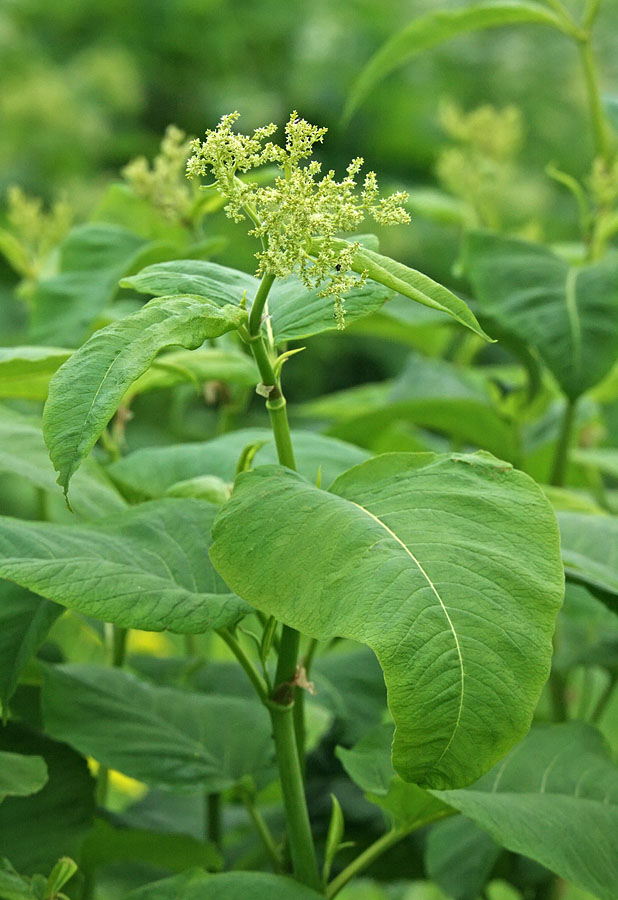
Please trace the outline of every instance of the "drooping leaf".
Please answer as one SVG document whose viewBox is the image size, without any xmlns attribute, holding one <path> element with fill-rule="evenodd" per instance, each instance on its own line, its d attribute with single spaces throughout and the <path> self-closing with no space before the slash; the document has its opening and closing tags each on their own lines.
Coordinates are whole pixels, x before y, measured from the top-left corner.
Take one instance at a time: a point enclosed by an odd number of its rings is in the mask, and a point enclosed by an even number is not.
<svg viewBox="0 0 618 900">
<path fill-rule="evenodd" d="M 568 512 L 558 512 L 561 539 L 562 555 L 567 575 L 595 589 L 599 589 L 610 595 L 613 608 L 618 611 L 618 518 L 613 516 Z"/>
<path fill-rule="evenodd" d="M 17 870 L 26 874 L 50 871 L 60 857 L 66 855 L 74 857 L 81 841 L 92 825 L 94 810 L 94 782 L 85 760 L 67 746 L 35 733 L 23 726 L 10 722 L 0 729 L 0 750 L 14 753 L 33 754 L 44 758 L 49 777 L 42 789 L 27 797 L 7 798 L 0 806 L 0 855 L 8 857 Z"/>
<path fill-rule="evenodd" d="M 47 767 L 43 758 L 35 755 L 25 755 L 17 753 L 0 751 L 0 802 L 7 796 L 21 797 L 31 795 L 41 790 L 47 781 Z"/>
<path fill-rule="evenodd" d="M 52 379 L 43 419 L 44 433 L 52 461 L 59 474 L 58 479 L 66 494 L 71 477 L 92 448 L 131 385 L 146 372 L 159 352 L 173 346 L 182 346 L 188 349 L 199 347 L 207 338 L 213 338 L 239 327 L 246 318 L 245 312 L 231 305 L 220 308 L 206 302 L 201 298 L 187 295 L 151 301 L 137 312 L 95 333 L 61 368 Z"/>
<path fill-rule="evenodd" d="M 343 119 L 347 121 L 373 88 L 390 73 L 420 53 L 464 33 L 507 25 L 532 23 L 549 25 L 564 31 L 564 26 L 555 14 L 539 3 L 522 0 L 490 0 L 466 5 L 459 9 L 439 10 L 414 20 L 384 43 L 362 70 L 355 83 L 346 103 Z"/>
<path fill-rule="evenodd" d="M 274 776 L 270 722 L 266 712 L 257 701 L 227 696 L 205 695 L 160 687 L 140 681 L 127 672 L 104 667 L 75 664 L 45 668 L 42 698 L 43 716 L 47 732 L 106 765 L 152 786 L 187 792 L 219 792 L 235 785 L 245 776 L 251 776 L 260 784 Z"/>
<path fill-rule="evenodd" d="M 157 631 L 168 629 L 180 633 L 198 633 L 210 628 L 218 628 L 235 622 L 249 607 L 230 592 L 208 561 L 207 551 L 211 527 L 217 507 L 201 500 L 169 498 L 144 504 L 91 524 L 77 525 L 57 525 L 0 517 L 0 575 L 49 599 L 91 616 L 126 627 Z"/>
<path fill-rule="evenodd" d="M 25 398 L 39 400 L 46 400 L 49 380 L 58 368 L 68 359 L 72 351 L 53 347 L 23 346 L 19 347 L 0 347 L 0 398 Z"/>
<path fill-rule="evenodd" d="M 488 833 L 463 816 L 455 816 L 433 826 L 428 834 L 425 856 L 427 874 L 452 900 L 476 900 L 481 894 L 501 853 L 501 848 Z"/>
<path fill-rule="evenodd" d="M 0 407 L 0 472 L 23 479 L 52 497 L 61 497 L 38 419 L 30 418 L 5 407 Z M 72 510 L 79 518 L 90 519 L 112 514 L 125 508 L 126 503 L 94 460 L 88 460 L 82 469 L 78 472 L 72 485 Z"/>
<path fill-rule="evenodd" d="M 601 262 L 575 267 L 543 246 L 484 232 L 468 235 L 465 256 L 466 270 L 474 287 L 480 311 L 536 349 L 567 395 L 573 399 L 595 385 L 609 372 L 618 354 L 618 330 L 607 326 L 618 318 L 618 255 L 612 254 Z"/>
<path fill-rule="evenodd" d="M 394 767 L 404 779 L 432 786 L 468 783 L 484 771 L 527 731 L 549 665 L 551 636 L 564 589 L 556 523 L 548 502 L 531 479 L 488 455 L 386 454 L 355 467 L 335 480 L 330 493 L 316 489 L 291 470 L 263 466 L 238 477 L 232 498 L 216 519 L 211 557 L 228 584 L 255 607 L 316 638 L 347 637 L 372 646 L 384 670 L 389 705 L 397 726 L 393 754 Z"/>
<path fill-rule="evenodd" d="M 253 460 L 253 466 L 277 462 L 277 456 L 271 430 L 263 428 L 249 428 L 225 434 L 206 442 L 195 442 L 170 446 L 139 449 L 110 465 L 108 471 L 117 483 L 148 497 L 162 496 L 177 482 L 213 474 L 227 483 L 233 480 L 238 460 L 244 448 L 249 444 L 262 443 Z M 308 479 L 315 482 L 321 466 L 322 485 L 327 486 L 340 474 L 351 466 L 364 461 L 368 455 L 366 451 L 342 441 L 305 431 L 293 431 L 292 436 L 298 469 Z"/>
<path fill-rule="evenodd" d="M 618 896 L 618 858 L 616 840 L 618 833 L 618 771 L 599 732 L 587 724 L 574 722 L 568 724 L 539 726 L 500 763 L 469 789 L 436 791 L 436 795 L 487 830 L 497 842 L 511 851 L 528 856 L 604 900 L 615 900 Z"/>
<path fill-rule="evenodd" d="M 119 279 L 150 263 L 167 258 L 173 251 L 172 245 L 164 241 L 151 242 L 122 227 L 101 223 L 88 223 L 74 228 L 61 244 L 59 256 L 59 273 L 38 283 L 32 299 L 31 337 L 33 342 L 63 346 L 77 346 L 85 337 L 102 310 L 113 298 L 117 291 Z"/>
<path fill-rule="evenodd" d="M 321 895 L 289 877 L 259 872 L 228 872 L 216 875 L 207 875 L 198 869 L 148 885 L 132 892 L 125 900 L 168 900 L 172 897 L 176 900 L 237 900 L 244 897 L 254 900 L 318 900 Z"/>
<path fill-rule="evenodd" d="M 244 296 L 249 309 L 259 286 L 259 280 L 243 272 L 213 263 L 194 260 L 177 260 L 150 266 L 135 276 L 123 280 L 123 285 L 145 293 L 156 295 L 188 293 L 203 296 L 214 304 L 240 303 Z M 295 275 L 275 282 L 268 296 L 268 308 L 272 330 L 276 343 L 306 338 L 337 327 L 332 298 L 320 296 L 320 287 L 309 290 Z M 381 284 L 368 282 L 364 287 L 355 289 L 345 295 L 346 321 L 352 322 L 378 310 L 393 293 Z"/>
<path fill-rule="evenodd" d="M 62 607 L 34 595 L 15 584 L 0 580 L 0 703 L 5 715 L 8 703 L 16 687 L 20 673 L 45 638 L 51 626 L 62 611 Z"/>
<path fill-rule="evenodd" d="M 182 872 L 192 866 L 198 866 L 213 871 L 218 871 L 222 864 L 221 855 L 212 844 L 206 843 L 184 834 L 168 833 L 117 826 L 102 818 L 97 818 L 93 828 L 85 840 L 82 848 L 81 859 L 82 867 L 89 870 L 97 866 L 124 861 L 144 863 L 173 872 Z"/>
<path fill-rule="evenodd" d="M 487 340 L 493 340 L 483 330 L 474 315 L 465 302 L 445 287 L 424 274 L 388 257 L 361 246 L 353 256 L 352 265 L 353 270 L 359 273 L 366 273 L 368 278 L 390 289 L 423 305 L 447 314 L 472 331 Z M 334 240 L 335 245 L 343 248 L 350 245 L 350 241 Z M 315 250 L 319 249 L 319 242 L 315 243 Z"/>
</svg>

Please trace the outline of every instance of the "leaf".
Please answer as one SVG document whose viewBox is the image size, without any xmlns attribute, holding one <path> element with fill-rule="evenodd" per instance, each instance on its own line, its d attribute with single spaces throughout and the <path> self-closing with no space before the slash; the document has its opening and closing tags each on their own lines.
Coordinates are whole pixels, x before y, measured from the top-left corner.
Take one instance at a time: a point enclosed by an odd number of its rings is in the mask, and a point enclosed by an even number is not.
<svg viewBox="0 0 618 900">
<path fill-rule="evenodd" d="M 7 705 L 17 686 L 18 679 L 22 670 L 44 640 L 51 626 L 63 610 L 55 604 L 36 596 L 14 584 L 0 580 L 0 701 L 5 717 L 7 712 Z"/>
<path fill-rule="evenodd" d="M 385 42 L 361 71 L 348 97 L 342 119 L 347 122 L 372 89 L 391 72 L 420 53 L 464 33 L 506 25 L 533 23 L 549 25 L 564 31 L 561 20 L 545 7 L 538 3 L 519 0 L 491 0 L 467 5 L 461 9 L 440 10 L 416 19 Z"/>
<path fill-rule="evenodd" d="M 346 745 L 354 743 L 372 726 L 381 722 L 386 701 L 386 694 L 383 675 L 375 656 L 368 647 L 358 646 L 350 651 L 349 647 L 339 648 L 315 659 L 311 671 L 311 679 L 315 684 L 317 701 L 332 712 L 337 722 L 336 739 Z"/>
<path fill-rule="evenodd" d="M 59 257 L 59 274 L 38 282 L 32 300 L 31 336 L 33 343 L 56 344 L 63 346 L 76 346 L 80 344 L 103 309 L 114 297 L 118 289 L 118 280 L 145 265 L 168 256 L 173 246 L 166 242 L 150 242 L 126 229 L 115 225 L 99 223 L 89 223 L 73 228 L 60 246 Z"/>
<path fill-rule="evenodd" d="M 618 517 L 570 512 L 559 512 L 558 516 L 561 538 L 562 554 L 566 575 L 595 589 L 599 589 L 611 595 L 611 607 L 618 612 Z"/>
<path fill-rule="evenodd" d="M 236 592 L 258 609 L 311 636 L 324 640 L 340 636 L 366 643 L 374 650 L 384 671 L 389 705 L 397 726 L 393 754 L 394 767 L 403 778 L 427 786 L 466 784 L 484 771 L 528 730 L 537 699 L 548 672 L 554 623 L 564 590 L 555 516 L 539 488 L 527 476 L 483 453 L 474 455 L 386 454 L 355 467 L 335 480 L 330 493 L 319 490 L 292 471 L 266 465 L 239 476 L 231 499 L 216 519 L 211 555 L 214 565 Z"/>
<path fill-rule="evenodd" d="M 42 701 L 43 718 L 48 732 L 105 765 L 155 787 L 186 792 L 219 792 L 235 786 L 244 776 L 251 775 L 260 785 L 274 777 L 269 718 L 259 702 L 228 696 L 204 695 L 146 684 L 124 671 L 99 666 L 72 664 L 45 668 Z"/>
<path fill-rule="evenodd" d="M 0 751 L 0 803 L 6 796 L 14 796 L 19 797 L 31 795 L 41 790 L 47 781 L 47 768 L 44 760 L 41 756 L 29 755 Z"/>
<path fill-rule="evenodd" d="M 461 816 L 455 816 L 445 821 L 438 823 L 431 828 L 427 840 L 425 856 L 425 863 L 428 876 L 453 900 L 476 900 L 481 894 L 502 851 L 489 834 L 467 819 Z"/>
<path fill-rule="evenodd" d="M 6 858 L 0 858 L 0 896 L 5 900 L 39 900 L 31 885 L 30 880 L 19 875 Z"/>
<path fill-rule="evenodd" d="M 59 474 L 58 479 L 66 495 L 71 477 L 92 448 L 130 387 L 150 366 L 160 351 L 178 345 L 190 349 L 198 347 L 208 338 L 213 338 L 239 327 L 246 318 L 246 313 L 232 306 L 218 308 L 197 297 L 180 296 L 152 301 L 137 312 L 95 333 L 61 368 L 52 379 L 43 419 L 43 430 L 53 464 Z"/>
<path fill-rule="evenodd" d="M 193 865 L 212 870 L 220 870 L 222 862 L 220 854 L 214 846 L 183 834 L 167 833 L 116 826 L 102 818 L 97 818 L 93 828 L 85 840 L 82 848 L 81 863 L 83 868 L 88 870 L 97 866 L 123 861 L 144 863 L 159 869 L 166 869 L 173 872 L 182 872 Z"/>
<path fill-rule="evenodd" d="M 618 771 L 600 734 L 589 725 L 579 722 L 538 727 L 500 763 L 473 786 L 464 790 L 436 791 L 436 795 L 487 830 L 497 842 L 513 852 L 524 854 L 604 900 L 615 900 L 618 896 L 618 856 L 615 851 L 618 831 Z"/>
<path fill-rule="evenodd" d="M 466 271 L 475 290 L 480 312 L 496 319 L 499 325 L 536 348 L 568 397 L 574 399 L 596 384 L 610 371 L 618 354 L 618 330 L 606 327 L 608 322 L 615 321 L 618 315 L 618 254 L 612 254 L 600 262 L 578 267 L 570 266 L 565 260 L 540 245 L 483 232 L 468 234 L 464 257 Z"/>
<path fill-rule="evenodd" d="M 618 479 L 618 449 L 610 447 L 598 447 L 596 448 L 574 448 L 570 453 L 570 459 L 582 465 L 589 466 L 596 468 L 602 473 L 609 476 L 614 479 Z"/>
<path fill-rule="evenodd" d="M 52 497 L 61 497 L 38 419 L 27 417 L 5 407 L 0 407 L 0 473 L 5 473 L 13 478 L 21 478 Z M 90 519 L 112 514 L 125 508 L 126 503 L 94 460 L 88 460 L 82 470 L 77 473 L 72 486 L 72 510 L 78 518 Z"/>
<path fill-rule="evenodd" d="M 391 748 L 393 736 L 393 724 L 384 724 L 371 730 L 351 749 L 336 747 L 336 753 L 348 775 L 365 793 L 367 799 L 381 807 L 393 821 L 393 827 L 405 834 L 452 813 L 445 804 L 417 785 L 404 782 L 394 771 L 391 761 Z"/>
<path fill-rule="evenodd" d="M 483 330 L 465 302 L 445 287 L 427 276 L 401 263 L 361 246 L 354 255 L 352 263 L 353 270 L 359 273 L 366 273 L 368 278 L 386 287 L 423 305 L 443 312 L 453 317 L 460 323 L 488 341 L 493 341 Z M 333 244 L 342 248 L 349 246 L 350 242 L 334 239 Z M 319 249 L 319 241 L 310 247 L 310 252 Z"/>
<path fill-rule="evenodd" d="M 230 872 L 214 875 L 207 875 L 200 871 L 196 870 L 151 884 L 131 892 L 124 900 L 168 900 L 172 897 L 176 900 L 238 900 L 245 897 L 251 900 L 318 900 L 322 895 L 286 876 L 257 872 Z"/>
<path fill-rule="evenodd" d="M 147 497 L 160 497 L 178 482 L 213 474 L 227 483 L 233 480 L 238 460 L 244 448 L 251 443 L 262 443 L 253 460 L 253 466 L 277 462 L 277 455 L 270 428 L 251 428 L 225 434 L 206 442 L 195 442 L 164 447 L 142 448 L 111 464 L 107 470 L 117 483 Z M 298 470 L 310 480 L 315 481 L 321 466 L 322 483 L 327 486 L 346 469 L 366 459 L 368 455 L 366 451 L 338 440 L 306 431 L 293 431 L 292 436 Z"/>
<path fill-rule="evenodd" d="M 170 498 L 144 504 L 90 524 L 78 525 L 57 525 L 0 517 L 0 575 L 64 606 L 124 627 L 156 631 L 168 629 L 180 633 L 199 633 L 209 628 L 218 628 L 234 623 L 249 607 L 231 593 L 213 569 L 206 554 L 212 523 L 217 507 L 200 500 Z"/>
<path fill-rule="evenodd" d="M 213 380 L 219 380 L 241 385 L 245 387 L 253 386 L 260 380 L 257 368 L 250 356 L 238 351 L 213 347 L 203 347 L 190 351 L 175 351 L 159 356 L 148 370 L 135 381 L 123 399 L 124 404 L 129 404 L 134 396 L 154 390 L 167 388 L 183 382 L 194 382 L 199 387 L 202 382 Z"/>
<path fill-rule="evenodd" d="M 150 266 L 135 276 L 123 280 L 120 284 L 141 292 L 155 295 L 187 293 L 203 296 L 214 304 L 241 303 L 244 296 L 249 309 L 259 286 L 259 280 L 243 272 L 211 262 L 191 260 L 177 260 Z M 297 276 L 275 281 L 268 297 L 268 308 L 272 330 L 276 343 L 306 338 L 336 328 L 332 297 L 319 297 L 320 287 L 309 290 Z M 357 288 L 345 295 L 346 321 L 352 322 L 377 310 L 392 294 L 380 284 L 369 283 L 362 288 Z"/>
<path fill-rule="evenodd" d="M 23 346 L 19 347 L 0 347 L 0 398 L 21 398 L 46 400 L 49 380 L 55 372 L 67 359 L 73 351 L 52 347 Z"/>
<path fill-rule="evenodd" d="M 92 825 L 94 810 L 94 782 L 85 760 L 68 747 L 33 732 L 23 726 L 10 722 L 0 730 L 0 750 L 14 753 L 35 754 L 45 760 L 48 772 L 48 782 L 36 793 L 27 797 L 7 798 L 0 806 L 0 854 L 9 858 L 17 870 L 28 874 L 51 870 L 61 855 L 74 856 L 83 838 Z"/>
</svg>

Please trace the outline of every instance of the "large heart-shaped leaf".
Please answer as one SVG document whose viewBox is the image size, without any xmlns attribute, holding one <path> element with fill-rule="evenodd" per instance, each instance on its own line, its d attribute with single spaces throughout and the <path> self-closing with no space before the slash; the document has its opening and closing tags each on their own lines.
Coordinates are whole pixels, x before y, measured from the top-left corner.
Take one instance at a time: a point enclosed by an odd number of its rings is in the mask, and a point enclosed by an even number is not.
<svg viewBox="0 0 618 900">
<path fill-rule="evenodd" d="M 464 790 L 439 791 L 435 794 L 484 828 L 501 844 L 511 851 L 531 857 L 566 879 L 592 892 L 602 900 L 615 900 L 618 896 L 618 858 L 616 839 L 618 832 L 618 771 L 600 734 L 588 724 L 574 723 L 538 727 L 500 763 L 475 784 Z"/>
<path fill-rule="evenodd" d="M 142 505 L 88 525 L 57 525 L 0 517 L 0 575 L 65 606 L 121 626 L 156 631 L 167 629 L 182 633 L 198 633 L 210 628 L 218 628 L 235 622 L 249 607 L 231 593 L 209 563 L 207 551 L 211 526 L 217 507 L 200 500 L 170 498 Z"/>
<path fill-rule="evenodd" d="M 254 457 L 254 465 L 276 463 L 277 455 L 271 430 L 263 428 L 251 428 L 229 433 L 205 442 L 195 442 L 164 447 L 142 448 L 111 464 L 109 471 L 114 480 L 123 486 L 148 497 L 160 497 L 176 482 L 208 475 L 214 475 L 230 483 L 233 479 L 240 454 L 250 444 L 261 444 Z M 327 486 L 342 472 L 367 458 L 368 453 L 354 445 L 307 431 L 292 432 L 298 469 L 308 480 L 315 481 L 320 471 L 322 483 Z"/>
<path fill-rule="evenodd" d="M 489 0 L 485 2 L 469 4 L 457 9 L 442 9 L 416 19 L 384 43 L 363 69 L 353 87 L 345 106 L 344 121 L 348 120 L 374 87 L 391 72 L 420 53 L 464 33 L 507 25 L 532 23 L 550 25 L 563 31 L 564 26 L 556 15 L 539 3 L 522 0 Z"/>
<path fill-rule="evenodd" d="M 43 716 L 47 732 L 106 765 L 153 786 L 188 792 L 218 792 L 232 787 L 248 774 L 261 784 L 274 777 L 271 732 L 268 716 L 258 701 L 226 696 L 205 695 L 160 687 L 142 682 L 126 672 L 106 667 L 77 664 L 45 668 L 42 698 Z"/>
<path fill-rule="evenodd" d="M 234 303 L 239 304 L 244 296 L 249 307 L 259 287 L 259 280 L 243 272 L 210 262 L 193 260 L 178 260 L 149 266 L 137 275 L 123 280 L 123 285 L 145 293 L 157 295 L 187 293 L 199 295 L 216 304 Z M 332 298 L 320 296 L 320 287 L 309 290 L 298 277 L 292 276 L 275 282 L 268 295 L 268 308 L 272 332 L 277 343 L 306 338 L 337 327 Z M 370 282 L 345 294 L 346 322 L 352 322 L 378 310 L 387 299 L 392 296 L 392 291 L 380 284 Z"/>
<path fill-rule="evenodd" d="M 618 255 L 612 254 L 603 261 L 575 268 L 543 246 L 479 231 L 468 236 L 465 257 L 466 271 L 473 285 L 481 311 L 491 319 L 495 318 L 499 325 L 536 348 L 566 394 L 574 399 L 601 380 L 611 369 L 618 354 L 618 329 L 607 326 L 618 318 Z"/>
<path fill-rule="evenodd" d="M 159 352 L 173 346 L 182 346 L 188 349 L 199 347 L 207 338 L 214 338 L 239 327 L 247 317 L 244 311 L 231 305 L 218 307 L 206 302 L 201 298 L 188 295 L 151 301 L 137 312 L 96 332 L 61 368 L 52 379 L 44 412 L 44 433 L 52 461 L 59 474 L 58 479 L 66 494 L 71 477 L 93 446 L 119 405 L 128 389 L 149 367 Z"/>
<path fill-rule="evenodd" d="M 368 278 L 394 291 L 423 305 L 440 311 L 452 317 L 461 324 L 488 341 L 493 340 L 483 330 L 472 312 L 464 301 L 442 285 L 422 273 L 386 256 L 380 254 L 364 246 L 359 246 L 353 256 L 352 267 L 355 272 L 366 274 Z M 350 246 L 350 242 L 338 239 L 333 242 L 342 249 Z M 316 251 L 320 248 L 317 240 L 313 247 Z"/>
<path fill-rule="evenodd" d="M 176 900 L 239 900 L 245 898 L 252 900 L 319 900 L 322 895 L 288 877 L 260 872 L 231 872 L 215 875 L 207 875 L 198 869 L 181 875 L 159 881 L 136 890 L 127 896 L 126 900 L 168 900 L 172 897 Z"/>
<path fill-rule="evenodd" d="M 216 519 L 211 557 L 228 584 L 255 607 L 316 638 L 348 637 L 372 646 L 384 670 L 389 703 L 396 725 L 393 765 L 404 779 L 435 787 L 467 784 L 485 770 L 526 733 L 550 662 L 553 625 L 564 591 L 556 522 L 546 498 L 530 478 L 488 455 L 386 454 L 355 467 L 335 480 L 330 493 L 318 490 L 294 472 L 276 467 L 261 467 L 238 477 L 232 498 Z"/>
<path fill-rule="evenodd" d="M 47 768 L 43 758 L 39 756 L 0 751 L 0 802 L 7 796 L 27 796 L 38 792 L 45 784 L 47 780 Z"/>
<path fill-rule="evenodd" d="M 0 581 L 0 703 L 6 716 L 7 704 L 15 690 L 20 673 L 45 638 L 51 626 L 62 611 L 62 607 L 34 595 L 15 584 L 5 581 Z"/>
</svg>

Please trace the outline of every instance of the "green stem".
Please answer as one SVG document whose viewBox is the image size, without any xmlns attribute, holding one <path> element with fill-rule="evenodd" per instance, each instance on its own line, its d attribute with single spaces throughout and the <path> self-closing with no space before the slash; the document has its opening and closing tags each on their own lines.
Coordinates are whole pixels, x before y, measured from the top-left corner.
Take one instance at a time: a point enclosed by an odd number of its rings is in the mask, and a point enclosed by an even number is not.
<svg viewBox="0 0 618 900">
<path fill-rule="evenodd" d="M 605 117 L 599 84 L 596 62 L 591 44 L 590 36 L 587 31 L 585 36 L 580 39 L 578 46 L 585 79 L 589 110 L 596 153 L 609 163 L 612 155 L 610 135 Z"/>
<path fill-rule="evenodd" d="M 236 639 L 228 630 L 223 628 L 216 632 L 228 646 L 241 665 L 255 689 L 261 701 L 266 705 L 268 701 L 268 695 L 265 683 L 253 663 L 240 644 Z"/>
<path fill-rule="evenodd" d="M 248 791 L 243 791 L 242 798 L 248 813 L 264 845 L 266 851 L 271 861 L 274 871 L 278 873 L 281 872 L 282 866 L 281 855 L 268 826 L 256 804 L 253 797 Z"/>
<path fill-rule="evenodd" d="M 290 851 L 295 877 L 301 882 L 318 891 L 322 888 L 304 790 L 303 780 L 296 742 L 293 713 L 293 704 L 285 706 L 272 701 L 269 705 L 287 824 Z"/>
<path fill-rule="evenodd" d="M 275 275 L 271 273 L 266 273 L 262 278 L 261 282 L 253 302 L 249 318 L 249 331 L 252 336 L 260 334 L 262 317 L 268 294 L 275 280 Z"/>
<path fill-rule="evenodd" d="M 104 628 L 104 638 L 111 666 L 115 668 L 122 668 L 125 662 L 128 636 L 128 629 L 105 623 Z M 95 794 L 96 804 L 102 807 L 106 805 L 109 787 L 109 771 L 108 767 L 100 765 L 97 775 Z"/>
<path fill-rule="evenodd" d="M 567 398 L 556 449 L 550 477 L 550 484 L 554 486 L 563 486 L 567 471 L 569 450 L 573 435 L 573 430 L 577 400 L 575 399 Z"/>
<path fill-rule="evenodd" d="M 205 821 L 205 839 L 213 844 L 219 849 L 221 845 L 222 830 L 221 825 L 221 793 L 211 793 L 205 795 L 204 801 L 205 801 L 204 817 Z"/>
<path fill-rule="evenodd" d="M 326 894 L 327 900 L 332 900 L 347 883 L 359 874 L 387 850 L 406 837 L 409 831 L 404 829 L 392 829 L 372 844 L 355 859 L 332 880 L 328 887 Z"/>
</svg>

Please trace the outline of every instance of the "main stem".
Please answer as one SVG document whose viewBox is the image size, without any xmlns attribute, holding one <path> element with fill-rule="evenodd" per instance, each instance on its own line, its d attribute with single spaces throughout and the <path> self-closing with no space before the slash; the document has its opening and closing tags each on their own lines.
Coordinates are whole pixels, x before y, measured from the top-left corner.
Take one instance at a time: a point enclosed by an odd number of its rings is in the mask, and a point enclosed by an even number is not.
<svg viewBox="0 0 618 900">
<path fill-rule="evenodd" d="M 569 398 L 567 398 L 554 458 L 550 480 L 551 485 L 560 487 L 564 485 L 568 464 L 568 460 L 569 450 L 572 438 L 576 406 L 577 401 Z"/>
<path fill-rule="evenodd" d="M 294 721 L 294 685 L 298 656 L 300 633 L 285 624 L 282 630 L 274 688 L 268 704 L 272 725 L 286 817 L 290 852 L 295 876 L 298 880 L 319 891 L 321 884 L 304 789 L 304 783 Z M 261 330 L 263 312 L 269 291 L 275 279 L 273 275 L 267 273 L 263 278 L 253 303 L 249 318 L 249 342 L 262 379 L 261 391 L 265 397 L 280 464 L 295 470 L 296 466 L 287 415 L 286 401 Z"/>
<path fill-rule="evenodd" d="M 590 36 L 587 31 L 586 36 L 579 41 L 579 52 L 584 74 L 596 153 L 607 162 L 611 162 L 611 142 L 603 107 L 595 58 L 592 49 Z"/>
</svg>

